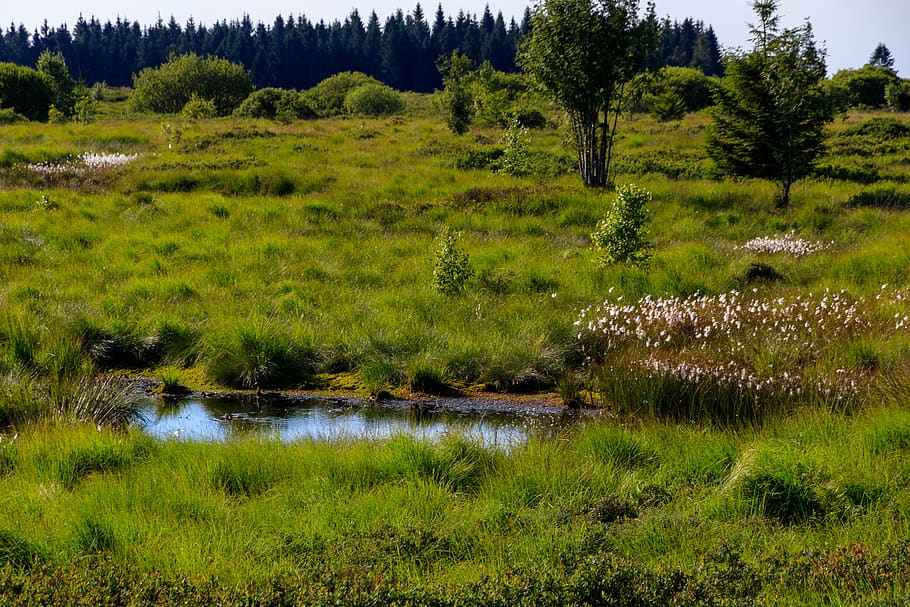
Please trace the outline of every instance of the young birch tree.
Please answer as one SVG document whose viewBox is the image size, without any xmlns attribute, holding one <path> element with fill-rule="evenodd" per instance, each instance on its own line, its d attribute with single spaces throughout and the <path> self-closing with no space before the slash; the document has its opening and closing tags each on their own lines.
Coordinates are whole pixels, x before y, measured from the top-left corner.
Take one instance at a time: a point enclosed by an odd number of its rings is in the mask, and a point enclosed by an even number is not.
<svg viewBox="0 0 910 607">
<path fill-rule="evenodd" d="M 639 15 L 639 0 L 542 0 L 532 12 L 530 34 L 520 48 L 518 60 L 526 73 L 568 113 L 582 179 L 586 186 L 605 186 L 611 183 L 610 162 L 625 85 L 644 68 L 649 52 L 656 47 L 657 27 L 653 4 L 649 3 L 645 16 Z"/>
</svg>

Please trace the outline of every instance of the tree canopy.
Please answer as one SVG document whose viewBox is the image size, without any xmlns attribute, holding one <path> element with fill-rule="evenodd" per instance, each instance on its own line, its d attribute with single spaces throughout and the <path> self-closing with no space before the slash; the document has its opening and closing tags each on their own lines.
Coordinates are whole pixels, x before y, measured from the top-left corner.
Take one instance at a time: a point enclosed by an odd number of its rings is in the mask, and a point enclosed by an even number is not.
<svg viewBox="0 0 910 607">
<path fill-rule="evenodd" d="M 587 186 L 607 186 L 610 182 L 610 159 L 625 85 L 645 66 L 646 60 L 657 44 L 657 23 L 652 4 L 644 18 L 639 17 L 639 4 L 637 0 L 542 0 L 531 17 L 531 32 L 521 46 L 519 62 L 545 93 L 552 97 L 569 115 L 582 179 Z"/>
<path fill-rule="evenodd" d="M 436 64 L 437 59 L 457 51 L 478 66 L 488 61 L 497 72 L 516 72 L 516 48 L 530 29 L 530 9 L 516 21 L 486 8 L 480 15 L 460 10 L 448 16 L 440 4 L 434 12 L 425 11 L 419 2 L 409 14 L 400 10 L 384 18 L 373 12 L 363 16 L 355 9 L 346 18 L 329 22 L 314 22 L 301 15 L 276 16 L 272 23 L 253 23 L 249 17 L 203 24 L 190 19 L 181 25 L 173 17 L 146 24 L 118 19 L 112 22 L 80 17 L 73 26 L 51 27 L 46 23 L 36 31 L 12 25 L 0 33 L 0 60 L 34 68 L 42 52 L 62 53 L 71 75 L 88 86 L 101 81 L 113 86 L 131 86 L 133 76 L 145 68 L 162 66 L 172 55 L 216 56 L 246 67 L 255 86 L 304 90 L 335 74 L 347 71 L 360 71 L 400 90 L 430 92 L 443 86 Z M 679 23 L 661 23 L 661 36 L 665 41 L 654 58 L 658 65 L 691 66 L 716 76 L 721 53 L 712 29 L 701 22 L 687 19 Z"/>
</svg>

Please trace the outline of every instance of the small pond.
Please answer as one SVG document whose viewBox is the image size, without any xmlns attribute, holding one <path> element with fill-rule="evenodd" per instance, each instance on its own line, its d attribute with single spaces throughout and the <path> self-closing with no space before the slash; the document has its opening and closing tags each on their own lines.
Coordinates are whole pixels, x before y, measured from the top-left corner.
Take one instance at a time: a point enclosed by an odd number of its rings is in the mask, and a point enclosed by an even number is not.
<svg viewBox="0 0 910 607">
<path fill-rule="evenodd" d="M 164 439 L 223 441 L 239 437 L 260 436 L 284 441 L 305 440 L 328 441 L 346 439 L 382 439 L 397 435 L 407 435 L 426 440 L 437 440 L 450 433 L 456 433 L 473 439 L 485 445 L 508 449 L 522 443 L 531 435 L 555 435 L 559 429 L 574 422 L 574 416 L 568 416 L 556 408 L 539 408 L 529 412 L 509 411 L 490 411 L 467 408 L 455 409 L 399 401 L 373 405 L 368 401 L 355 399 L 301 398 L 276 400 L 257 406 L 252 401 L 235 398 L 189 397 L 175 402 L 155 402 L 144 406 L 144 429 L 153 436 Z"/>
</svg>

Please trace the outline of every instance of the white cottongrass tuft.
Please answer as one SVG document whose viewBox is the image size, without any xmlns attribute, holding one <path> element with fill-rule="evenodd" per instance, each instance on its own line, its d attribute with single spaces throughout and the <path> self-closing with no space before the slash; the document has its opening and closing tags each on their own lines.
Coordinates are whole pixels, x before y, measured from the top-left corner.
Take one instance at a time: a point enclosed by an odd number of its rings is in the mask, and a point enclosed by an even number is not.
<svg viewBox="0 0 910 607">
<path fill-rule="evenodd" d="M 815 241 L 809 241 L 796 237 L 795 232 L 784 235 L 772 237 L 768 236 L 755 238 L 736 248 L 736 250 L 745 250 L 762 254 L 783 254 L 795 257 L 805 256 L 828 249 L 833 245 L 833 241 L 826 243 Z"/>
<path fill-rule="evenodd" d="M 52 162 L 32 163 L 25 166 L 28 171 L 49 177 L 73 174 L 79 175 L 88 173 L 121 168 L 138 158 L 139 154 L 123 154 L 119 153 L 105 154 L 99 154 L 91 152 L 84 152 L 74 159 L 58 162 Z"/>
</svg>

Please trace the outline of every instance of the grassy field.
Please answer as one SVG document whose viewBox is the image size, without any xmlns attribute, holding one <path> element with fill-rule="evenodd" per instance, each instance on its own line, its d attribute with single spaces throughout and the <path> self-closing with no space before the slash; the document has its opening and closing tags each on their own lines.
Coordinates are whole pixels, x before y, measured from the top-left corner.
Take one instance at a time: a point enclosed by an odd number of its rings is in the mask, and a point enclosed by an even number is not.
<svg viewBox="0 0 910 607">
<path fill-rule="evenodd" d="M 775 212 L 772 184 L 717 178 L 703 151 L 707 114 L 664 123 L 637 116 L 621 124 L 616 183 L 634 183 L 651 191 L 652 264 L 644 268 L 596 265 L 589 236 L 612 203 L 611 193 L 582 188 L 558 123 L 530 133 L 527 176 L 499 172 L 502 130 L 478 127 L 460 138 L 448 132 L 425 98 L 414 96 L 407 116 L 384 119 L 345 118 L 284 123 L 122 116 L 114 104 L 92 125 L 8 125 L 0 131 L 0 373 L 0 602 L 15 604 L 472 604 L 481 605 L 800 604 L 906 604 L 910 453 L 910 239 L 910 116 L 853 112 L 830 127 L 828 152 L 815 177 L 796 184 L 791 209 Z M 557 392 L 567 400 L 603 405 L 605 420 L 504 454 L 457 438 L 436 445 L 407 440 L 321 444 L 156 442 L 134 431 L 94 429 L 119 418 L 121 393 L 109 382 L 84 376 L 107 371 L 154 375 L 170 387 L 313 388 L 364 393 Z M 461 293 L 445 295 L 433 286 L 439 239 L 446 228 L 458 234 L 472 273 Z"/>
</svg>

